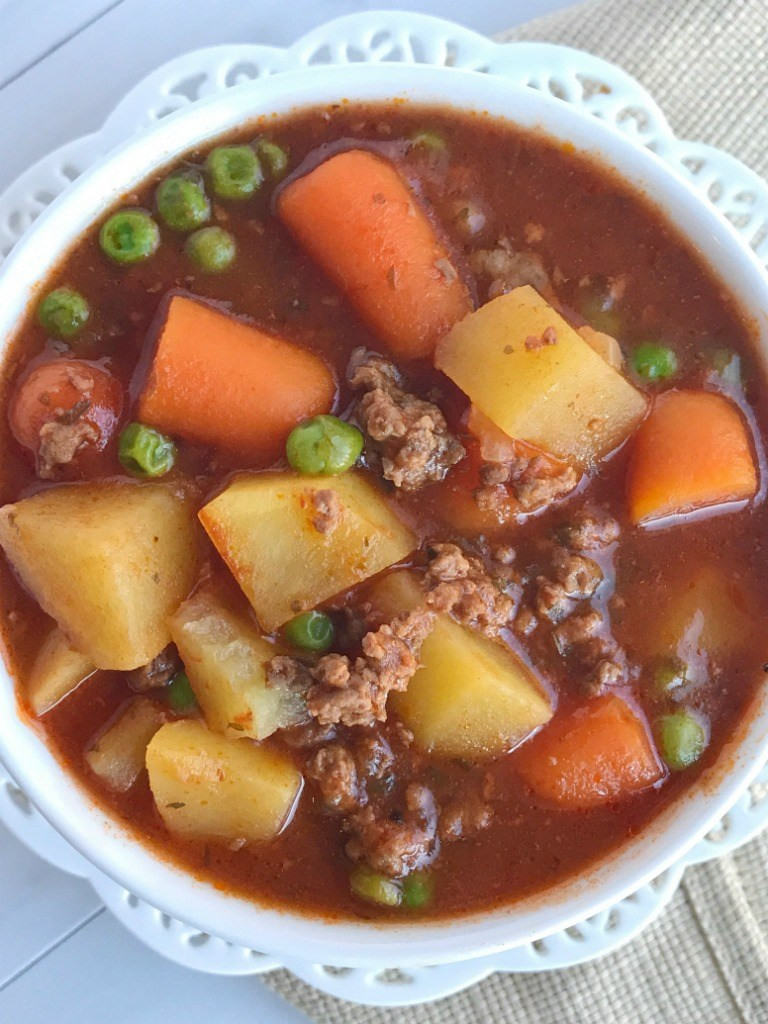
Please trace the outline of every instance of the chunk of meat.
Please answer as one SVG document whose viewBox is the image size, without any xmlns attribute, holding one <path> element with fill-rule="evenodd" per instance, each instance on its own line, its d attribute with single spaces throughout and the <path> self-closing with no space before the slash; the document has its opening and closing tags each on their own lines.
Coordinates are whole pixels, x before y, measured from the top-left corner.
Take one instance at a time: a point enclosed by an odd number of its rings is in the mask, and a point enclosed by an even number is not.
<svg viewBox="0 0 768 1024">
<path fill-rule="evenodd" d="M 393 809 L 385 816 L 378 815 L 370 805 L 347 819 L 345 825 L 351 837 L 345 846 L 347 854 L 354 862 L 365 861 L 372 870 L 391 877 L 401 877 L 427 866 L 439 852 L 439 839 L 437 833 L 437 811 L 432 793 L 425 785 L 411 782 L 405 790 L 405 810 Z"/>
<path fill-rule="evenodd" d="M 394 755 L 388 742 L 380 733 L 375 732 L 370 735 L 363 736 L 356 740 L 354 750 L 355 761 L 360 775 L 368 778 L 381 779 L 385 776 L 394 763 Z"/>
<path fill-rule="evenodd" d="M 312 501 L 314 512 L 312 524 L 317 531 L 322 534 L 330 534 L 337 526 L 343 517 L 343 506 L 338 494 L 334 491 L 329 489 L 320 489 L 312 492 Z"/>
<path fill-rule="evenodd" d="M 70 463 L 81 449 L 98 441 L 99 437 L 98 429 L 84 417 L 91 403 L 84 401 L 79 408 L 75 407 L 71 413 L 64 413 L 59 418 L 48 421 L 41 427 L 39 437 L 37 472 L 41 479 L 54 479 L 57 469 Z M 69 417 L 74 412 L 75 418 L 70 421 Z"/>
<path fill-rule="evenodd" d="M 450 468 L 464 457 L 465 449 L 450 432 L 443 414 L 437 406 L 408 393 L 401 388 L 401 378 L 395 367 L 378 355 L 359 349 L 353 353 L 348 370 L 348 382 L 353 389 L 366 391 L 357 404 L 357 417 L 373 449 L 379 456 L 384 477 L 403 490 L 416 490 L 428 483 L 442 480 Z"/>
<path fill-rule="evenodd" d="M 306 692 L 312 682 L 312 677 L 308 666 L 292 657 L 283 655 L 274 656 L 266 665 L 266 686 L 273 688 L 282 688 L 302 692 Z"/>
<path fill-rule="evenodd" d="M 604 625 L 603 617 L 597 610 L 591 609 L 585 613 L 577 615 L 572 615 L 559 624 L 553 631 L 553 637 L 560 653 L 565 653 L 575 646 L 595 637 Z"/>
<path fill-rule="evenodd" d="M 536 590 L 534 600 L 534 606 L 537 613 L 553 622 L 558 622 L 573 610 L 574 604 L 562 583 L 541 576 L 536 579 Z"/>
<path fill-rule="evenodd" d="M 553 556 L 553 565 L 556 581 L 562 584 L 568 596 L 580 599 L 592 597 L 603 579 L 603 573 L 598 564 L 593 560 L 585 556 L 575 554 L 564 548 L 557 548 Z"/>
<path fill-rule="evenodd" d="M 427 574 L 430 581 L 447 582 L 466 578 L 470 572 L 471 564 L 460 547 L 452 543 L 438 543 L 429 546 L 429 554 L 430 559 Z"/>
<path fill-rule="evenodd" d="M 436 611 L 451 613 L 460 623 L 479 630 L 489 636 L 496 636 L 501 629 L 509 625 L 515 614 L 516 600 L 487 573 L 481 560 L 465 554 L 457 545 L 441 544 L 430 547 L 430 553 L 437 552 L 427 568 L 426 581 L 428 587 L 427 604 Z"/>
<path fill-rule="evenodd" d="M 528 512 L 545 507 L 573 490 L 579 482 L 579 475 L 573 467 L 565 466 L 560 473 L 552 474 L 550 463 L 538 455 L 530 459 L 519 455 L 514 461 L 505 463 L 489 462 L 482 465 L 480 473 L 482 485 L 475 493 L 475 500 L 480 508 L 486 510 L 509 508 L 509 493 L 513 496 L 521 512 Z"/>
<path fill-rule="evenodd" d="M 494 248 L 478 250 L 469 256 L 470 267 L 475 275 L 487 282 L 487 298 L 490 300 L 525 285 L 530 285 L 545 298 L 553 297 L 551 281 L 540 256 L 533 252 L 516 250 L 508 238 L 502 238 Z"/>
<path fill-rule="evenodd" d="M 526 350 L 531 351 L 552 345 L 557 344 L 557 334 L 554 328 L 550 325 L 539 335 L 531 336 L 527 337 L 524 343 Z"/>
<path fill-rule="evenodd" d="M 534 632 L 538 625 L 538 619 L 531 609 L 523 606 L 519 611 L 513 623 L 513 627 L 516 633 L 523 636 L 529 636 Z"/>
<path fill-rule="evenodd" d="M 128 673 L 128 682 L 131 688 L 139 693 L 166 686 L 183 667 L 174 645 L 169 645 L 149 663 Z"/>
<path fill-rule="evenodd" d="M 441 811 L 439 823 L 439 836 L 442 842 L 450 842 L 465 838 L 473 833 L 486 829 L 491 823 L 493 815 L 492 807 L 476 794 L 468 794 L 452 801 Z"/>
<path fill-rule="evenodd" d="M 322 725 L 341 723 L 350 726 L 369 726 L 378 721 L 386 721 L 386 699 L 392 690 L 403 691 L 418 667 L 418 654 L 421 644 L 433 627 L 434 612 L 420 608 L 397 617 L 392 622 L 366 634 L 362 642 L 362 655 L 353 662 L 347 656 L 336 654 L 325 655 L 310 672 L 313 682 L 308 694 L 308 711 Z"/>
<path fill-rule="evenodd" d="M 334 812 L 346 814 L 367 803 L 367 796 L 359 778 L 355 758 L 346 747 L 338 743 L 331 743 L 315 752 L 308 760 L 306 766 L 306 775 L 317 784 L 326 808 Z"/>
<path fill-rule="evenodd" d="M 601 509 L 584 509 L 558 531 L 559 535 L 567 546 L 576 550 L 592 550 L 604 548 L 619 539 L 620 529 L 617 520 Z"/>
<path fill-rule="evenodd" d="M 335 739 L 337 729 L 333 726 L 321 726 L 315 719 L 311 718 L 306 722 L 280 730 L 280 735 L 287 745 L 294 749 L 309 749 L 323 745 Z"/>
</svg>

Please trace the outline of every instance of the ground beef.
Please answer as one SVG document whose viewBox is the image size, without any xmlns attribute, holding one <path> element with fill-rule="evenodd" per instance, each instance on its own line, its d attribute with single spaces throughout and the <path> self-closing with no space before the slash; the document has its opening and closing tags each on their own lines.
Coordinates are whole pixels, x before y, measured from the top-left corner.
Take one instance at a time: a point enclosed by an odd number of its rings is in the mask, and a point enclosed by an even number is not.
<svg viewBox="0 0 768 1024">
<path fill-rule="evenodd" d="M 314 511 L 312 522 L 315 529 L 322 534 L 331 533 L 341 521 L 343 514 L 343 506 L 337 493 L 329 489 L 320 489 L 312 492 L 312 500 Z"/>
<path fill-rule="evenodd" d="M 287 745 L 295 749 L 308 749 L 326 744 L 334 740 L 336 736 L 336 728 L 332 726 L 321 726 L 315 719 L 311 719 L 301 724 L 280 730 L 280 735 Z"/>
<path fill-rule="evenodd" d="M 512 565 L 516 559 L 516 551 L 511 545 L 505 544 L 499 544 L 490 549 L 489 554 L 493 561 L 503 565 Z"/>
<path fill-rule="evenodd" d="M 543 331 L 541 335 L 532 335 L 526 338 L 524 344 L 525 350 L 532 351 L 548 346 L 557 344 L 557 334 L 554 328 L 550 325 Z"/>
<path fill-rule="evenodd" d="M 520 286 L 530 285 L 545 297 L 552 296 L 552 286 L 540 256 L 532 252 L 516 251 L 508 238 L 502 238 L 495 248 L 476 251 L 469 256 L 470 267 L 475 275 L 487 282 L 487 296 L 489 300 L 507 293 Z"/>
<path fill-rule="evenodd" d="M 428 553 L 430 559 L 427 572 L 427 576 L 430 581 L 441 582 L 447 582 L 468 577 L 471 567 L 471 563 L 460 547 L 451 543 L 438 543 L 430 545 Z"/>
<path fill-rule="evenodd" d="M 306 775 L 317 783 L 325 806 L 331 811 L 347 814 L 367 803 L 367 796 L 358 776 L 356 761 L 352 753 L 344 746 L 338 743 L 331 743 L 315 752 L 308 760 L 306 766 Z"/>
<path fill-rule="evenodd" d="M 439 840 L 437 834 L 437 812 L 431 791 L 421 783 L 410 783 L 405 790 L 405 810 L 393 809 L 383 817 L 370 806 L 350 816 L 344 824 L 351 837 L 346 845 L 346 853 L 354 862 L 365 861 L 372 870 L 391 877 L 400 877 L 425 867 L 432 861 L 439 851 Z"/>
<path fill-rule="evenodd" d="M 598 564 L 590 558 L 581 555 L 575 554 L 564 548 L 556 548 L 553 557 L 553 567 L 556 581 L 562 584 L 568 596 L 581 599 L 591 597 L 595 592 L 603 579 L 603 573 Z"/>
<path fill-rule="evenodd" d="M 58 468 L 69 463 L 82 448 L 99 440 L 99 432 L 93 424 L 82 418 L 91 404 L 87 401 L 76 419 L 71 420 L 59 418 L 48 421 L 40 428 L 37 465 L 38 476 L 42 479 L 54 479 Z M 61 417 L 69 417 L 70 413 L 64 413 Z"/>
<path fill-rule="evenodd" d="M 450 543 L 430 546 L 429 554 L 434 556 L 427 569 L 426 582 L 428 587 L 427 604 L 436 611 L 450 613 L 463 624 L 479 630 L 489 636 L 496 636 L 501 629 L 509 625 L 514 615 L 516 603 L 514 598 L 497 584 L 487 572 L 481 560 L 466 554 L 457 546 Z"/>
<path fill-rule="evenodd" d="M 534 607 L 539 616 L 547 618 L 552 622 L 559 622 L 569 614 L 575 606 L 562 583 L 553 581 L 543 576 L 539 576 L 536 581 L 536 589 L 534 599 Z"/>
<path fill-rule="evenodd" d="M 518 613 L 513 623 L 513 627 L 516 633 L 523 636 L 529 636 L 534 632 L 538 625 L 538 619 L 531 609 L 523 606 Z"/>
<path fill-rule="evenodd" d="M 294 658 L 289 656 L 280 655 L 274 657 L 266 664 L 266 686 L 272 688 L 281 688 L 299 692 L 306 692 L 313 681 L 308 666 Z"/>
<path fill-rule="evenodd" d="M 37 457 L 37 474 L 42 479 L 55 479 L 57 469 L 69 463 L 84 446 L 98 442 L 100 438 L 98 428 L 85 417 L 91 407 L 91 396 L 94 384 L 93 378 L 89 374 L 78 369 L 67 370 L 68 379 L 81 397 L 68 409 L 58 408 L 54 410 L 52 418 L 40 427 Z"/>
<path fill-rule="evenodd" d="M 559 473 L 552 475 L 550 463 L 539 455 L 529 459 L 522 455 L 509 462 L 485 462 L 480 470 L 481 486 L 474 492 L 475 501 L 482 510 L 499 512 L 507 516 L 516 511 L 507 500 L 512 496 L 522 512 L 530 512 L 544 507 L 573 490 L 579 482 L 579 474 L 568 465 Z"/>
<path fill-rule="evenodd" d="M 348 370 L 348 381 L 351 387 L 366 392 L 357 403 L 356 415 L 371 447 L 380 460 L 384 477 L 403 490 L 415 490 L 428 483 L 442 480 L 449 469 L 464 457 L 465 449 L 449 431 L 445 418 L 438 407 L 403 390 L 399 373 L 395 367 L 377 354 L 358 349 L 353 353 Z"/>
<path fill-rule="evenodd" d="M 357 738 L 355 743 L 354 754 L 357 768 L 361 776 L 376 779 L 382 779 L 388 772 L 394 762 L 394 756 L 387 740 L 380 733 L 374 733 Z"/>
<path fill-rule="evenodd" d="M 591 609 L 585 613 L 577 615 L 572 615 L 559 624 L 553 631 L 553 636 L 556 644 L 561 653 L 566 653 L 574 646 L 582 643 L 596 636 L 603 626 L 604 622 L 603 617 L 598 611 Z"/>
<path fill-rule="evenodd" d="M 590 550 L 603 548 L 616 541 L 620 533 L 619 523 L 611 516 L 603 510 L 597 509 L 590 510 L 584 509 L 572 521 L 559 529 L 558 533 L 565 545 L 576 550 Z"/>
<path fill-rule="evenodd" d="M 441 841 L 448 842 L 454 841 L 464 838 L 473 833 L 485 829 L 490 825 L 493 813 L 492 808 L 475 794 L 468 794 L 452 801 L 441 811 L 439 823 L 439 836 Z"/>
<path fill-rule="evenodd" d="M 618 685 L 624 682 L 626 678 L 626 669 L 622 663 L 609 659 L 601 659 L 584 681 L 584 688 L 592 695 L 600 695 L 608 688 Z"/>
<path fill-rule="evenodd" d="M 134 691 L 142 692 L 166 686 L 181 669 L 182 665 L 174 645 L 169 645 L 149 663 L 128 673 L 127 679 L 130 686 Z"/>
<path fill-rule="evenodd" d="M 370 726 L 376 721 L 386 721 L 386 702 L 389 691 L 403 691 L 418 667 L 418 654 L 421 644 L 434 625 L 434 613 L 425 609 L 418 609 L 395 618 L 392 622 L 366 634 L 362 642 L 362 655 L 353 662 L 347 656 L 336 654 L 325 655 L 310 672 L 313 682 L 308 694 L 308 711 L 322 725 L 341 723 L 350 726 Z"/>
</svg>

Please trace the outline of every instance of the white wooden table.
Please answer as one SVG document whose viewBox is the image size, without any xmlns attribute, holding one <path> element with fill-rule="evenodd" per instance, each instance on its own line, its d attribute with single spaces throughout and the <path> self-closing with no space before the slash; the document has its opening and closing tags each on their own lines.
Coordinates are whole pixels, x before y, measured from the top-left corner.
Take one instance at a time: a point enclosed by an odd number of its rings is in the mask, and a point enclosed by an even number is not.
<svg viewBox="0 0 768 1024">
<path fill-rule="evenodd" d="M 283 45 L 324 21 L 359 10 L 402 7 L 452 18 L 488 35 L 568 4 L 568 0 L 406 0 L 396 3 L 343 0 L 228 0 L 0 0 L 0 192 L 33 161 L 61 143 L 96 129 L 118 100 L 137 80 L 163 62 L 189 50 L 212 44 L 249 41 Z M 255 978 L 213 978 L 172 965 L 148 950 L 111 919 L 87 884 L 58 872 L 30 854 L 0 824 L 0 1023 L 18 1024 L 206 1024 L 244 1019 L 287 1024 L 306 1020 Z"/>
</svg>

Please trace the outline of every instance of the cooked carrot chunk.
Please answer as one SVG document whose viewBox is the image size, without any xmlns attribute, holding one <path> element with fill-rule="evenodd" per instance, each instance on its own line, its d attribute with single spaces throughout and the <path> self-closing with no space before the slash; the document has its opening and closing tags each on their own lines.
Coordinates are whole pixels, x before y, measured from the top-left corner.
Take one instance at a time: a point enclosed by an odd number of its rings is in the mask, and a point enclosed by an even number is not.
<svg viewBox="0 0 768 1024">
<path fill-rule="evenodd" d="M 644 722 L 620 697 L 612 694 L 597 698 L 568 715 L 556 718 L 516 755 L 518 771 L 537 796 L 570 810 L 585 809 L 626 797 L 658 782 L 664 773 Z"/>
<path fill-rule="evenodd" d="M 336 386 L 327 367 L 319 357 L 182 294 L 172 294 L 158 334 L 157 346 L 139 403 L 138 419 L 169 434 L 260 458 L 275 458 L 280 454 L 289 432 L 300 420 L 331 410 Z"/>
<path fill-rule="evenodd" d="M 757 489 L 757 472 L 746 423 L 735 404 L 720 394 L 679 390 L 666 392 L 658 397 L 650 414 L 637 433 L 627 477 L 627 498 L 632 522 L 643 523 L 701 508 L 753 497 Z"/>
<path fill-rule="evenodd" d="M 394 353 L 405 358 L 428 357 L 439 338 L 472 309 L 469 293 L 423 210 L 394 166 L 369 151 L 351 150 L 335 155 L 302 177 L 288 184 L 279 195 L 276 209 L 287 227 L 347 296 L 360 315 L 389 346 Z"/>
</svg>

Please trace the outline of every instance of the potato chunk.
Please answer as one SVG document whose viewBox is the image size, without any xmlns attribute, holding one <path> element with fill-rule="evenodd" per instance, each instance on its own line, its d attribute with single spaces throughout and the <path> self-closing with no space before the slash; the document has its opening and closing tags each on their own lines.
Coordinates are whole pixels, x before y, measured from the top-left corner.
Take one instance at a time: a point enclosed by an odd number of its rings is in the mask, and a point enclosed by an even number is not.
<svg viewBox="0 0 768 1024">
<path fill-rule="evenodd" d="M 0 509 L 0 543 L 22 580 L 46 612 L 53 617 L 73 643 L 99 669 L 131 670 L 148 663 L 171 641 L 167 620 L 192 587 L 196 565 L 195 516 L 189 504 L 167 484 L 107 481 L 54 487 Z"/>
<path fill-rule="evenodd" d="M 529 286 L 523 286 L 488 303 L 457 324 L 438 344 L 435 363 L 467 394 L 475 405 L 510 437 L 531 443 L 577 466 L 591 465 L 617 448 L 643 419 L 647 400 Z"/>
<path fill-rule="evenodd" d="M 85 758 L 91 770 L 115 791 L 125 792 L 131 788 L 144 768 L 147 745 L 166 719 L 162 706 L 148 698 L 140 697 L 132 700 L 85 754 Z"/>
<path fill-rule="evenodd" d="M 260 635 L 252 624 L 225 606 L 214 594 L 203 591 L 184 603 L 171 619 L 171 632 L 196 696 L 211 729 L 234 737 L 243 736 L 259 740 L 268 736 L 277 729 L 296 724 L 306 715 L 305 703 L 300 695 L 285 689 L 267 687 L 265 665 L 279 651 Z"/>
<path fill-rule="evenodd" d="M 310 609 L 404 558 L 415 547 L 415 539 L 395 516 L 380 493 L 361 476 L 351 472 L 338 477 L 313 478 L 281 473 L 239 477 L 200 511 L 200 520 L 254 609 L 263 631 L 271 632 L 300 611 Z M 324 523 L 320 505 L 329 503 L 338 509 L 338 516 Z"/>
<path fill-rule="evenodd" d="M 412 678 L 405 692 L 391 694 L 390 704 L 414 735 L 415 743 L 425 751 L 441 756 L 479 760 L 496 756 L 512 749 L 551 718 L 553 709 L 531 671 L 510 650 L 459 624 L 446 614 L 441 614 L 420 650 L 421 667 Z M 389 574 L 375 589 L 371 598 L 375 606 L 388 615 L 416 607 L 424 599 L 420 589 L 408 571 Z"/>
<path fill-rule="evenodd" d="M 273 838 L 286 826 L 293 812 L 303 785 L 302 775 L 285 755 L 245 739 L 232 740 L 210 732 L 201 722 L 190 720 L 167 724 L 156 733 L 147 750 L 147 765 L 151 787 L 159 812 L 170 832 L 190 838 L 220 838 L 229 840 L 262 841 Z"/>
<path fill-rule="evenodd" d="M 75 689 L 95 672 L 96 668 L 88 657 L 76 650 L 58 627 L 54 627 L 48 635 L 39 650 L 32 667 L 26 686 L 26 694 L 32 709 L 37 716 L 42 715 Z"/>
</svg>

